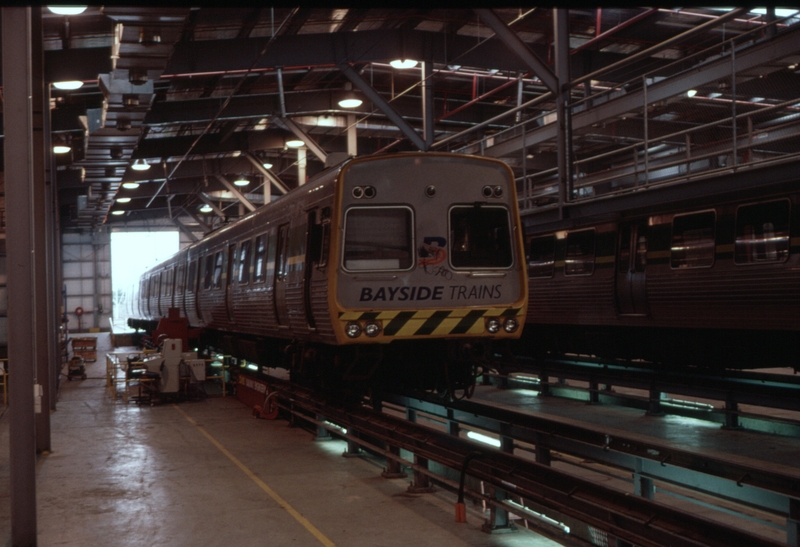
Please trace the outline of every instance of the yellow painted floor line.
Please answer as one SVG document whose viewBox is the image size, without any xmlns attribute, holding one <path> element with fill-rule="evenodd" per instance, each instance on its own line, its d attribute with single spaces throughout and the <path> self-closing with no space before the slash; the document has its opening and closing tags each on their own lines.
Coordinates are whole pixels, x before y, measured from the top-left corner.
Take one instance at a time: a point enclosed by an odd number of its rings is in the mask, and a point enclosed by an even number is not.
<svg viewBox="0 0 800 547">
<path fill-rule="evenodd" d="M 278 494 L 273 490 L 230 452 L 201 426 L 176 405 L 172 405 L 180 413 L 194 426 L 217 448 L 278 504 L 291 515 L 316 538 L 319 542 L 327 547 L 336 547 L 336 545 L 296 510 Z"/>
</svg>

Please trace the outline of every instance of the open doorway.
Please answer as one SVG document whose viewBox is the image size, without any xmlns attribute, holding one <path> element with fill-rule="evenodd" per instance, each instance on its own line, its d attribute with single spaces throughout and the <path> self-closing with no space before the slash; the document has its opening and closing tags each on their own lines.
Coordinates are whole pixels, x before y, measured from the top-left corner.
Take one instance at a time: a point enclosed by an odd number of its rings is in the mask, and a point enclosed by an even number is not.
<svg viewBox="0 0 800 547">
<path fill-rule="evenodd" d="M 154 232 L 111 232 L 112 318 L 115 333 L 128 331 L 127 319 L 134 314 L 133 300 L 140 276 L 144 272 L 178 252 L 179 248 L 179 231 L 158 231 Z"/>
</svg>

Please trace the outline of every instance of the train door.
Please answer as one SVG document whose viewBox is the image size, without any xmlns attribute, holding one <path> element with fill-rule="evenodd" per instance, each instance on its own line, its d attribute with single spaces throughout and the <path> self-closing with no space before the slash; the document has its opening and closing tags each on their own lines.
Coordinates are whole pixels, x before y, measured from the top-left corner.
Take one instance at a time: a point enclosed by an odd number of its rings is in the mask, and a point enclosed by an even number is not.
<svg viewBox="0 0 800 547">
<path fill-rule="evenodd" d="M 617 307 L 621 316 L 646 316 L 648 312 L 646 288 L 647 236 L 647 226 L 645 222 L 640 222 L 620 226 L 619 235 L 619 249 L 617 257 L 616 290 Z"/>
<path fill-rule="evenodd" d="M 225 301 L 228 320 L 232 323 L 234 319 L 233 316 L 233 291 L 234 275 L 236 260 L 236 243 L 229 245 L 227 261 L 225 287 Z"/>
<path fill-rule="evenodd" d="M 276 315 L 279 326 L 288 325 L 286 290 L 286 283 L 288 271 L 288 244 L 289 224 L 284 224 L 278 228 L 276 258 L 274 280 L 274 298 L 276 311 Z"/>
</svg>

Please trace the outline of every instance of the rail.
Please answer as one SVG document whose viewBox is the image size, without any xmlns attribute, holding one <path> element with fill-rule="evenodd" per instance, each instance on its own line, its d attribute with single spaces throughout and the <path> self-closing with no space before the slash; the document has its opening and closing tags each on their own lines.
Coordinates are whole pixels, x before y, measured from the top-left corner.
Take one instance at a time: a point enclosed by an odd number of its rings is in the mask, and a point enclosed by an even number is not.
<svg viewBox="0 0 800 547">
<path fill-rule="evenodd" d="M 616 431 L 612 435 L 563 421 L 550 421 L 466 401 L 445 404 L 415 396 L 387 395 L 372 404 L 384 408 L 382 413 L 363 407 L 343 406 L 277 379 L 269 381 L 281 394 L 281 406 L 297 418 L 344 437 L 351 444 L 367 447 L 413 470 L 415 474 L 434 475 L 427 462 L 436 462 L 454 471 L 435 480 L 444 487 L 457 490 L 456 472 L 470 454 L 478 450 L 482 456 L 469 465 L 469 476 L 492 486 L 495 494 L 488 496 L 496 511 L 510 511 L 525 518 L 545 514 L 573 529 L 587 540 L 592 528 L 637 545 L 781 545 L 774 541 L 740 528 L 735 529 L 648 499 L 654 479 L 675 483 L 685 479 L 691 488 L 692 473 L 702 473 L 708 494 L 729 499 L 739 491 L 745 504 L 757 506 L 786 519 L 787 544 L 796 546 L 800 511 L 800 474 L 730 459 L 700 455 Z M 606 465 L 632 471 L 641 497 L 583 479 L 549 465 L 552 451 L 599 459 Z M 501 450 L 495 450 L 461 437 L 467 430 L 482 431 L 499 439 Z M 429 418 L 430 427 L 387 414 L 391 405 L 400 405 L 408 417 Z M 473 489 L 469 494 L 479 500 L 487 498 Z M 535 462 L 525 455 L 529 450 L 538 456 Z M 409 461 L 403 450 L 413 454 L 414 464 Z M 511 496 L 521 501 L 509 503 Z"/>
</svg>

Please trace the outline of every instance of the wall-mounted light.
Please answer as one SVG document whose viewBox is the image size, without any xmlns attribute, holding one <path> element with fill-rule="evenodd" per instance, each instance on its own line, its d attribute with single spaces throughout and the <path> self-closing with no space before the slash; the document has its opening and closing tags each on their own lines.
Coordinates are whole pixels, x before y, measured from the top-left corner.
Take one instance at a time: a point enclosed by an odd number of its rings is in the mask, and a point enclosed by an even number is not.
<svg viewBox="0 0 800 547">
<path fill-rule="evenodd" d="M 115 210 L 111 212 L 112 215 L 119 216 L 125 214 L 126 211 L 124 210 Z"/>
<path fill-rule="evenodd" d="M 409 59 L 405 59 L 401 60 L 399 59 L 397 60 L 390 61 L 390 66 L 397 69 L 407 69 L 415 67 L 418 63 L 418 61 Z"/>
<path fill-rule="evenodd" d="M 203 204 L 199 209 L 200 212 L 203 213 L 208 213 L 212 212 L 213 208 L 209 205 L 207 204 Z"/>
<path fill-rule="evenodd" d="M 234 185 L 237 186 L 242 187 L 247 186 L 250 184 L 250 180 L 242 176 L 241 176 L 234 180 Z"/>
<path fill-rule="evenodd" d="M 140 171 L 149 170 L 150 166 L 145 160 L 141 159 L 136 159 L 132 165 L 131 164 L 131 168 L 135 170 Z"/>
<path fill-rule="evenodd" d="M 83 13 L 87 8 L 87 6 L 48 6 L 48 9 L 53 13 L 59 15 L 77 15 Z"/>
<path fill-rule="evenodd" d="M 83 82 L 78 80 L 72 80 L 66 81 L 53 82 L 53 87 L 60 90 L 73 90 L 78 89 L 83 86 Z"/>
<path fill-rule="evenodd" d="M 130 202 L 132 198 L 128 197 L 121 197 L 114 200 L 118 203 L 126 203 Z"/>
<path fill-rule="evenodd" d="M 131 181 L 127 182 L 123 182 L 121 187 L 128 189 L 135 189 L 139 187 L 139 183 Z"/>
<path fill-rule="evenodd" d="M 286 142 L 286 146 L 293 148 L 298 148 L 304 146 L 305 143 L 301 140 L 297 139 L 293 139 Z"/>
</svg>

